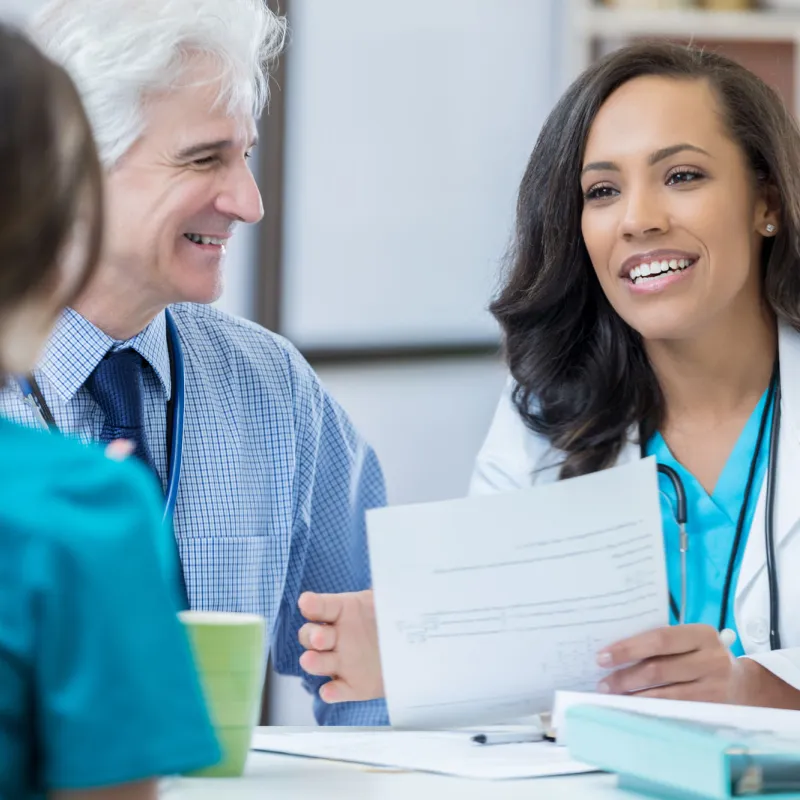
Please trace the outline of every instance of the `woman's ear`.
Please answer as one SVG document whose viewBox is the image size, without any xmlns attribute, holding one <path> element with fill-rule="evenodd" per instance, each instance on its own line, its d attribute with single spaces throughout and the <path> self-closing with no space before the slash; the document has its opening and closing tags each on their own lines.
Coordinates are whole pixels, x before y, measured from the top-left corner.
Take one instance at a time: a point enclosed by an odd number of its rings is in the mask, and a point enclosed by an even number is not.
<svg viewBox="0 0 800 800">
<path fill-rule="evenodd" d="M 756 206 L 755 228 L 758 233 L 765 237 L 773 237 L 778 233 L 781 214 L 780 196 L 776 187 L 771 184 L 766 184 L 761 188 Z"/>
</svg>

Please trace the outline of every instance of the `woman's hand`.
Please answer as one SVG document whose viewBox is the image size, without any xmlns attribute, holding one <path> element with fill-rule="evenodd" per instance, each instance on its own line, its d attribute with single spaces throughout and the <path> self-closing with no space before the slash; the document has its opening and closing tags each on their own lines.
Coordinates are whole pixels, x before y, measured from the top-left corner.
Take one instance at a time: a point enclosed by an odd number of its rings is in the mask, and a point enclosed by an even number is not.
<svg viewBox="0 0 800 800">
<path fill-rule="evenodd" d="M 306 650 L 300 658 L 300 666 L 310 675 L 332 677 L 331 681 L 320 687 L 320 698 L 327 703 L 370 700 L 382 697 L 384 693 L 372 590 L 337 594 L 318 594 L 306 592 L 299 599 L 299 609 L 308 622 L 299 630 L 299 641 Z"/>
<path fill-rule="evenodd" d="M 741 698 L 746 669 L 741 662 L 733 657 L 712 626 L 694 624 L 658 628 L 616 643 L 601 652 L 597 660 L 599 666 L 614 670 L 598 685 L 598 691 L 615 694 L 635 694 L 639 696 L 723 703 L 742 702 Z"/>
<path fill-rule="evenodd" d="M 108 444 L 105 450 L 106 457 L 115 461 L 123 461 L 132 455 L 135 450 L 135 444 L 129 440 L 120 439 L 112 441 Z"/>
</svg>

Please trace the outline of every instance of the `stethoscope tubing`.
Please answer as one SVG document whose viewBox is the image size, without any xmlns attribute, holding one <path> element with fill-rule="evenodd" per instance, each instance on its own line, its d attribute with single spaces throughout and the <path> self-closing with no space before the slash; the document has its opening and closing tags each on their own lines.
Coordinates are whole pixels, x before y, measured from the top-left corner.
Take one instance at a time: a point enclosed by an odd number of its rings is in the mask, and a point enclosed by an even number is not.
<svg viewBox="0 0 800 800">
<path fill-rule="evenodd" d="M 766 487 L 765 536 L 770 616 L 770 645 L 772 650 L 782 649 L 779 627 L 779 591 L 774 541 L 774 516 L 775 496 L 781 416 L 781 390 L 777 368 L 766 399 L 765 413 L 762 417 L 756 448 L 757 455 L 762 442 L 770 407 L 773 419 L 770 435 Z M 667 465 L 657 464 L 657 471 L 671 482 L 676 501 L 675 518 L 679 528 L 679 543 L 681 563 L 681 603 L 678 607 L 670 594 L 670 607 L 679 624 L 685 624 L 687 597 L 687 585 L 688 515 L 685 489 L 679 474 Z M 727 613 L 732 577 L 743 528 L 743 524 L 755 474 L 756 460 L 755 456 L 751 463 L 747 484 L 725 580 L 719 626 L 720 632 L 723 630 Z"/>
<path fill-rule="evenodd" d="M 168 457 L 168 475 L 164 514 L 163 518 L 165 522 L 173 519 L 176 507 L 182 466 L 185 407 L 185 365 L 183 349 L 175 320 L 167 308 L 165 314 L 168 342 L 170 346 L 170 359 L 174 404 L 172 418 L 172 428 L 168 443 L 170 450 Z"/>
</svg>

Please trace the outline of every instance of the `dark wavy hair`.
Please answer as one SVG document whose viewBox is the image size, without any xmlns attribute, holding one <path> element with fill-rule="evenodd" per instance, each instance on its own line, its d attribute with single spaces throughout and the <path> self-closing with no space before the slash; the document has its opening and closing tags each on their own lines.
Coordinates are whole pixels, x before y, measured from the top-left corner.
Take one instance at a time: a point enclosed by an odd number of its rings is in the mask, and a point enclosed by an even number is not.
<svg viewBox="0 0 800 800">
<path fill-rule="evenodd" d="M 75 86 L 64 70 L 46 58 L 24 35 L 10 27 L 0 25 L 0 317 L 21 302 L 33 296 L 45 294 L 57 285 L 59 260 L 79 218 L 88 223 L 88 250 L 75 296 L 83 289 L 93 273 L 100 255 L 103 217 L 102 173 L 90 126 Z M 75 297 L 62 298 L 65 305 Z"/>
<path fill-rule="evenodd" d="M 559 472 L 563 479 L 613 466 L 631 429 L 638 429 L 644 441 L 657 430 L 663 419 L 663 396 L 638 334 L 621 319 L 605 297 L 588 256 L 581 230 L 582 200 L 580 176 L 588 132 L 601 105 L 618 87 L 641 75 L 706 80 L 718 98 L 729 134 L 741 147 L 757 180 L 779 196 L 781 219 L 778 235 L 765 241 L 762 253 L 764 297 L 776 314 L 800 330 L 800 134 L 795 120 L 777 93 L 740 64 L 713 52 L 670 43 L 640 43 L 616 51 L 589 67 L 564 94 L 544 124 L 522 180 L 518 199 L 516 229 L 504 285 L 490 308 L 503 329 L 506 358 L 515 384 L 512 400 L 526 425 L 566 455 Z"/>
</svg>

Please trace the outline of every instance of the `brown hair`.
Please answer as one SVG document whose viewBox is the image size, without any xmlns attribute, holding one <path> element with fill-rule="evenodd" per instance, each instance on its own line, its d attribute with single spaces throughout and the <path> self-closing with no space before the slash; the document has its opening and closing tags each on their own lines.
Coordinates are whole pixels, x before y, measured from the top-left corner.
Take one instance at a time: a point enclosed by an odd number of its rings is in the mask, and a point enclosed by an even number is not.
<svg viewBox="0 0 800 800">
<path fill-rule="evenodd" d="M 81 292 L 94 272 L 101 251 L 103 215 L 102 173 L 90 126 L 75 86 L 64 70 L 46 58 L 21 33 L 0 24 L 0 316 L 33 294 L 46 292 L 57 284 L 59 260 L 78 220 L 88 215 L 88 246 L 80 284 L 73 294 Z M 61 299 L 66 306 L 75 297 L 66 297 Z"/>
<path fill-rule="evenodd" d="M 506 357 L 515 382 L 514 403 L 525 424 L 566 455 L 560 473 L 562 478 L 588 473 L 613 465 L 631 429 L 638 429 L 645 440 L 661 426 L 664 406 L 661 390 L 643 348 L 641 337 L 618 316 L 604 295 L 591 264 L 582 236 L 581 219 L 583 201 L 579 177 L 588 133 L 599 108 L 616 89 L 638 76 L 653 75 L 685 80 L 706 80 L 717 96 L 729 134 L 742 149 L 756 182 L 774 192 L 780 200 L 781 217 L 778 235 L 764 242 L 761 255 L 764 297 L 779 318 L 800 329 L 800 135 L 796 121 L 776 92 L 743 66 L 714 52 L 669 43 L 641 43 L 615 51 L 588 68 L 563 95 L 543 126 L 522 181 L 517 206 L 516 235 L 510 255 L 510 271 L 492 309 L 504 332 Z"/>
</svg>

